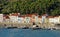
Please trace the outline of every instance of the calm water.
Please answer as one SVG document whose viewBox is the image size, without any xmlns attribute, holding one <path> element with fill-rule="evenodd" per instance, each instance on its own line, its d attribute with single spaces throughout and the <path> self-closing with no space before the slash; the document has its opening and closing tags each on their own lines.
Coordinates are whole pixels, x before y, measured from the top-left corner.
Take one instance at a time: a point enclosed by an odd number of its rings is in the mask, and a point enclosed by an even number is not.
<svg viewBox="0 0 60 37">
<path fill-rule="evenodd" d="M 37 30 L 25 29 L 0 29 L 0 37 L 60 37 L 60 30 Z"/>
</svg>

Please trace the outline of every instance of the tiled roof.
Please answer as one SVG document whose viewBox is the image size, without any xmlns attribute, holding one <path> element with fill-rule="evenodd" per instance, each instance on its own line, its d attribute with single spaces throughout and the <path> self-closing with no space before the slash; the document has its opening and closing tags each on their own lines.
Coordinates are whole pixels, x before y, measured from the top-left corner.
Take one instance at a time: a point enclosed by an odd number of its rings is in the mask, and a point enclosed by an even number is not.
<svg viewBox="0 0 60 37">
<path fill-rule="evenodd" d="M 54 16 L 49 16 L 46 18 L 54 18 Z"/>
<path fill-rule="evenodd" d="M 58 16 L 53 16 L 56 17 L 60 17 Z"/>
<path fill-rule="evenodd" d="M 27 14 L 24 16 L 28 17 L 32 17 L 33 15 L 36 16 L 38 15 L 36 14 Z"/>
<path fill-rule="evenodd" d="M 18 16 L 24 18 L 26 17 L 24 15 L 20 15 L 22 16 Z"/>
<path fill-rule="evenodd" d="M 4 15 L 5 19 L 10 19 L 9 16 L 5 16 Z"/>
<path fill-rule="evenodd" d="M 18 13 L 15 13 L 11 14 L 11 16 L 19 16 L 19 14 Z"/>
<path fill-rule="evenodd" d="M 42 16 L 39 16 L 39 18 L 42 18 Z"/>
</svg>

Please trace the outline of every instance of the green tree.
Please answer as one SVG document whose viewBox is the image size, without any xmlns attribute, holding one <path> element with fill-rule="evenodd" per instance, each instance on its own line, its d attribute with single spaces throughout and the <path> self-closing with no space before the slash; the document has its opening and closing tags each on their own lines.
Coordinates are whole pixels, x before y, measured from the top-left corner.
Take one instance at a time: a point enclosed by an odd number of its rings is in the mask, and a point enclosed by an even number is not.
<svg viewBox="0 0 60 37">
<path fill-rule="evenodd" d="M 60 14 L 59 10 L 60 12 L 60 0 L 0 0 L 0 10 L 1 12 L 0 13 L 9 13 L 20 12 L 22 14 L 26 14 L 39 13 L 37 14 L 41 15 L 45 13 L 49 14 L 50 15 L 56 15 Z"/>
</svg>

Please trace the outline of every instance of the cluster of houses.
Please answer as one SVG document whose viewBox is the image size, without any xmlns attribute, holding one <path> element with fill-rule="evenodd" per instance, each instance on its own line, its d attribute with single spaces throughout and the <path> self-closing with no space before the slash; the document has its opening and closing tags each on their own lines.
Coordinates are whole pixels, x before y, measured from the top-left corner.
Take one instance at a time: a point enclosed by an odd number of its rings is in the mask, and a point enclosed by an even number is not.
<svg viewBox="0 0 60 37">
<path fill-rule="evenodd" d="M 40 16 L 37 14 L 30 14 L 22 15 L 19 13 L 13 13 L 8 15 L 2 14 L 0 14 L 0 22 L 5 22 L 3 21 L 11 22 L 15 23 L 13 22 L 22 23 L 34 23 L 32 22 L 39 23 L 48 23 L 46 22 L 53 23 L 57 23 L 55 24 L 60 23 L 60 16 L 48 16 L 45 14 L 44 14 Z"/>
</svg>

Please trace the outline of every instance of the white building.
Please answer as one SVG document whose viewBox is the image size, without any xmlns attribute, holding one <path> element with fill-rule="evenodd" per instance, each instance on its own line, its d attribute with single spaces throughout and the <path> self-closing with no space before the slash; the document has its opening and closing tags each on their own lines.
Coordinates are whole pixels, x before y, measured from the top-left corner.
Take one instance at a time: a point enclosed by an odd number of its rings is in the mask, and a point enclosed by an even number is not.
<svg viewBox="0 0 60 37">
<path fill-rule="evenodd" d="M 25 17 L 25 21 L 26 23 L 30 23 L 30 17 Z"/>
<path fill-rule="evenodd" d="M 55 24 L 59 23 L 59 17 L 54 17 L 54 22 Z"/>
<path fill-rule="evenodd" d="M 39 17 L 38 20 L 39 23 L 42 23 L 42 18 Z"/>
<path fill-rule="evenodd" d="M 59 17 L 59 24 L 60 22 L 60 15 Z"/>
<path fill-rule="evenodd" d="M 0 14 L 0 22 L 3 22 L 3 14 Z"/>
<path fill-rule="evenodd" d="M 59 23 L 59 17 L 50 17 L 49 20 L 50 23 L 54 23 L 55 24 Z"/>
<path fill-rule="evenodd" d="M 54 23 L 54 18 L 49 18 L 49 23 Z"/>
<path fill-rule="evenodd" d="M 24 18 L 22 17 L 18 17 L 18 23 L 24 23 Z"/>
<path fill-rule="evenodd" d="M 35 22 L 38 23 L 38 16 L 35 16 Z"/>
<path fill-rule="evenodd" d="M 46 16 L 42 16 L 42 24 L 46 23 L 45 22 Z"/>
<path fill-rule="evenodd" d="M 10 17 L 10 21 L 13 22 L 18 22 L 18 16 L 8 16 Z"/>
</svg>

